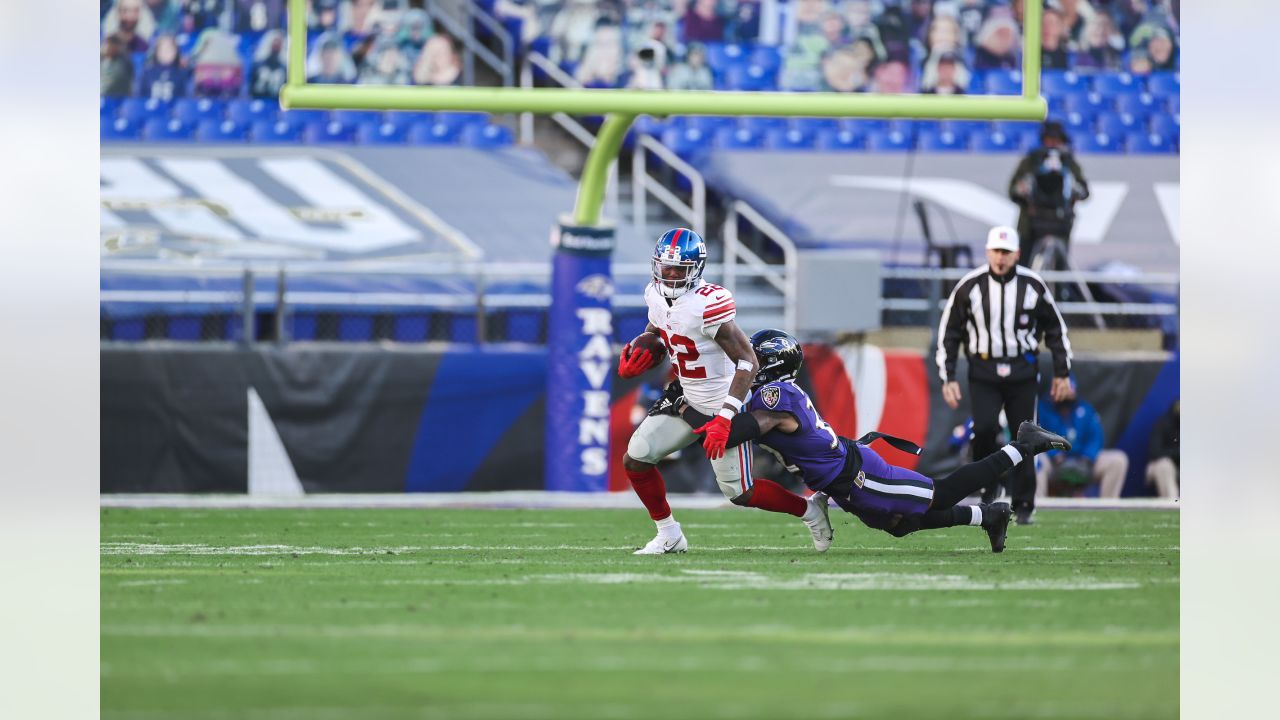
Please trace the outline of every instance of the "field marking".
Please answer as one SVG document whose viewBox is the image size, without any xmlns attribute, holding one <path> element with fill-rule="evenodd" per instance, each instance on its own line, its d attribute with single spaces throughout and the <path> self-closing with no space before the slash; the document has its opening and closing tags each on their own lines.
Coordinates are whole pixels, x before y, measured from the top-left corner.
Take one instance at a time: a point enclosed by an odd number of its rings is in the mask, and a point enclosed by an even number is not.
<svg viewBox="0 0 1280 720">
<path fill-rule="evenodd" d="M 394 554 L 421 550 L 419 546 L 375 547 L 370 548 L 356 547 L 342 548 L 330 547 L 281 545 L 279 544 L 263 545 L 217 546 L 200 543 L 171 544 L 122 542 L 105 542 L 100 544 L 100 555 L 242 555 L 251 556 L 296 554 L 301 555 L 373 555 Z"/>
</svg>

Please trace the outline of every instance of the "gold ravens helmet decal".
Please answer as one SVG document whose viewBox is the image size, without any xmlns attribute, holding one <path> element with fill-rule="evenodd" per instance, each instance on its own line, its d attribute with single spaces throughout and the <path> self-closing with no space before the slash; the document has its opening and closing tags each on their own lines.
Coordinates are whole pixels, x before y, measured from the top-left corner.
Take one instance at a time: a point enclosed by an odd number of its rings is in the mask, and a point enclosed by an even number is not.
<svg viewBox="0 0 1280 720">
<path fill-rule="evenodd" d="M 771 409 L 776 407 L 780 399 L 780 387 L 771 385 L 764 387 L 761 391 L 761 398 L 764 404 Z"/>
</svg>

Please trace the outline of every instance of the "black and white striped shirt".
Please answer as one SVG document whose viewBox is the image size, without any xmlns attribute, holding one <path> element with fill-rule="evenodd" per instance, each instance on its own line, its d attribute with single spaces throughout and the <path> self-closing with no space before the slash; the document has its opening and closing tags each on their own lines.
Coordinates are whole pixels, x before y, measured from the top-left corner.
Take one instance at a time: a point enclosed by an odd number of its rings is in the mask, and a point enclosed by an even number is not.
<svg viewBox="0 0 1280 720">
<path fill-rule="evenodd" d="M 1041 334 L 1053 355 L 1055 376 L 1064 377 L 1069 374 L 1072 356 L 1065 323 L 1044 280 L 1036 273 L 1020 265 L 1003 277 L 992 274 L 989 266 L 985 265 L 966 274 L 952 291 L 941 317 L 936 355 L 940 377 L 944 383 L 954 380 L 959 348 L 964 341 L 972 378 L 992 381 L 1025 379 L 1035 376 Z"/>
</svg>

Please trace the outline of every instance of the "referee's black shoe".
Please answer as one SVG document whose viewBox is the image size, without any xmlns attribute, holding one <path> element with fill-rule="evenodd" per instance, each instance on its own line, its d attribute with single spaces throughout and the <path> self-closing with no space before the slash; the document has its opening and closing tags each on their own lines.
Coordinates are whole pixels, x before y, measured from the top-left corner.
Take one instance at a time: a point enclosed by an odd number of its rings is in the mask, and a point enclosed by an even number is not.
<svg viewBox="0 0 1280 720">
<path fill-rule="evenodd" d="M 1020 424 L 1017 434 L 1017 442 L 1025 444 L 1029 447 L 1034 456 L 1051 450 L 1069 451 L 1073 445 L 1063 437 L 1048 431 L 1030 421 L 1025 421 Z"/>
<path fill-rule="evenodd" d="M 1004 551 L 1008 526 L 1013 514 L 1009 504 L 1001 502 L 989 505 L 983 509 L 983 520 L 982 525 L 989 537 L 993 553 L 1000 553 Z"/>
</svg>

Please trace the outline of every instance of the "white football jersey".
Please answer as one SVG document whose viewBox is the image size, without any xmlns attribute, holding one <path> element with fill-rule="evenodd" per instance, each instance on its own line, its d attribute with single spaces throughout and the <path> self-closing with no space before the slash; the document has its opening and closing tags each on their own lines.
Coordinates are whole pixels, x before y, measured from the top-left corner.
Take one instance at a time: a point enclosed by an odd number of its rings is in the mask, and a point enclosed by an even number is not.
<svg viewBox="0 0 1280 720">
<path fill-rule="evenodd" d="M 659 330 L 668 349 L 668 356 L 680 379 L 686 400 L 700 412 L 713 415 L 719 410 L 728 392 L 736 368 L 735 364 L 715 341 L 714 337 L 720 326 L 736 317 L 736 308 L 731 292 L 719 286 L 702 281 L 699 285 L 670 302 L 659 292 L 655 283 L 649 282 L 645 291 L 649 322 Z"/>
</svg>

